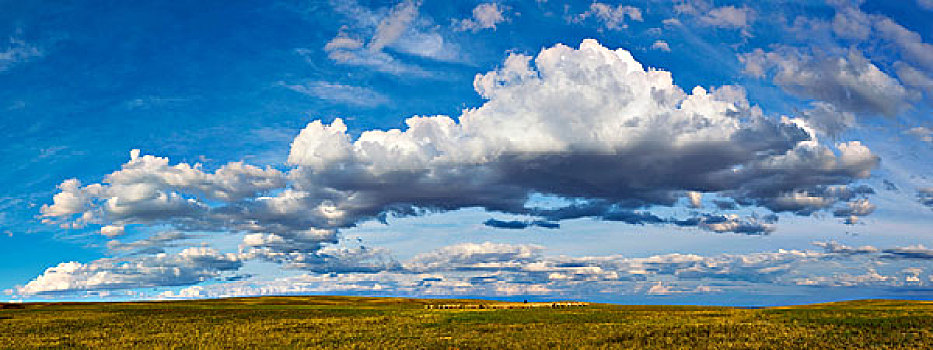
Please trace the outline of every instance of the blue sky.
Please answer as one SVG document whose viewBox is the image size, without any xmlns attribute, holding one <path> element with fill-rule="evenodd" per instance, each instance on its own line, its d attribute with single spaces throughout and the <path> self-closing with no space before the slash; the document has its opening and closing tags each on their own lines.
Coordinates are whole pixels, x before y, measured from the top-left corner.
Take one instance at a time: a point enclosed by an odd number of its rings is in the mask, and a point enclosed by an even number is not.
<svg viewBox="0 0 933 350">
<path fill-rule="evenodd" d="M 637 303 L 779 304 L 872 297 L 928 298 L 933 279 L 933 161 L 933 44 L 933 1 L 786 1 L 766 2 L 649 0 L 621 2 L 500 1 L 416 2 L 288 1 L 216 3 L 0 2 L 0 115 L 3 168 L 0 177 L 0 287 L 6 300 L 105 300 L 293 294 L 342 294 L 554 299 L 564 298 Z"/>
</svg>

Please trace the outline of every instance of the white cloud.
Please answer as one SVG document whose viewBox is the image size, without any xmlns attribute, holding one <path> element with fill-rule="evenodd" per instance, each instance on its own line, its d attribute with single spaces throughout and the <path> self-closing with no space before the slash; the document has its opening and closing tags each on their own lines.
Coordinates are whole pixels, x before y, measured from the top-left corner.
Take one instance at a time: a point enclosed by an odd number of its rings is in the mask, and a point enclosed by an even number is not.
<svg viewBox="0 0 933 350">
<path fill-rule="evenodd" d="M 855 50 L 849 50 L 847 57 L 819 57 L 799 49 L 788 47 L 781 47 L 774 51 L 766 52 L 760 48 L 739 56 L 740 61 L 744 64 L 746 74 L 757 77 L 765 77 L 773 74 L 773 82 L 789 92 L 803 98 L 821 100 L 832 104 L 839 110 L 850 112 L 860 112 L 880 114 L 891 116 L 895 115 L 907 105 L 908 95 L 907 90 L 895 79 L 886 74 Z"/>
<path fill-rule="evenodd" d="M 701 208 L 702 206 L 702 193 L 694 191 L 690 191 L 687 193 L 689 202 L 691 207 L 696 208 Z"/>
<path fill-rule="evenodd" d="M 680 26 L 683 24 L 682 23 L 679 19 L 675 18 L 667 18 L 669 19 L 664 19 L 662 22 L 665 27 L 673 27 Z"/>
<path fill-rule="evenodd" d="M 867 199 L 860 199 L 855 201 L 849 202 L 834 211 L 834 216 L 845 218 L 845 223 L 850 224 L 858 223 L 859 217 L 871 214 L 877 207 Z"/>
<path fill-rule="evenodd" d="M 100 228 L 100 232 L 101 234 L 110 238 L 116 237 L 124 234 L 125 232 L 124 226 L 120 225 L 106 225 Z"/>
<path fill-rule="evenodd" d="M 711 9 L 704 15 L 699 17 L 699 23 L 720 28 L 735 29 L 741 29 L 744 36 L 749 36 L 749 30 L 757 15 L 753 9 L 746 7 L 737 8 L 733 6 L 726 6 Z"/>
<path fill-rule="evenodd" d="M 412 1 L 404 1 L 390 8 L 385 8 L 374 11 L 361 6 L 354 1 L 335 2 L 335 9 L 349 18 L 354 23 L 341 27 L 337 35 L 325 45 L 324 50 L 330 59 L 337 63 L 351 65 L 368 67 L 377 71 L 398 75 L 430 76 L 431 74 L 417 66 L 403 62 L 397 55 L 388 53 L 387 48 L 398 53 L 413 55 L 437 61 L 458 62 L 464 60 L 457 46 L 443 38 L 431 21 L 419 15 L 420 2 Z M 298 53 L 310 59 L 316 53 L 307 49 L 299 49 Z"/>
<path fill-rule="evenodd" d="M 353 247 L 344 247 L 332 244 L 337 242 L 333 231 L 319 230 L 309 230 L 305 236 L 268 234 L 255 233 L 244 237 L 243 243 L 240 247 L 244 259 L 259 259 L 280 264 L 284 269 L 295 269 L 325 273 L 368 273 L 401 269 L 400 265 L 391 255 L 388 250 L 381 248 Z M 332 243 L 326 245 L 321 243 Z"/>
<path fill-rule="evenodd" d="M 477 91 L 489 101 L 479 108 L 465 111 L 458 122 L 446 116 L 414 117 L 407 120 L 408 130 L 368 131 L 352 142 L 344 133 L 342 120 L 331 126 L 313 122 L 296 140 L 288 161 L 321 175 L 339 170 L 332 168 L 339 164 L 343 186 L 377 182 L 384 176 L 406 181 L 405 186 L 419 189 L 418 193 L 438 201 L 435 205 L 443 207 L 468 198 L 502 198 L 485 204 L 470 202 L 461 205 L 483 205 L 496 210 L 516 211 L 528 190 L 547 192 L 559 196 L 641 201 L 668 205 L 676 197 L 673 193 L 655 192 L 658 187 L 689 189 L 691 182 L 658 184 L 659 174 L 632 173 L 625 169 L 639 168 L 636 162 L 643 158 L 664 164 L 678 158 L 681 150 L 694 155 L 709 142 L 730 142 L 745 133 L 763 133 L 751 147 L 783 147 L 787 154 L 754 161 L 747 155 L 731 154 L 724 159 L 716 148 L 704 150 L 708 157 L 695 167 L 691 177 L 749 161 L 747 175 L 765 176 L 775 170 L 779 161 L 786 171 L 817 160 L 831 167 L 856 165 L 860 170 L 850 173 L 857 177 L 866 176 L 874 157 L 864 158 L 864 162 L 838 162 L 830 150 L 811 142 L 794 145 L 793 136 L 780 131 L 783 126 L 772 124 L 756 116 L 755 108 L 749 108 L 740 90 L 725 88 L 710 93 L 698 87 L 690 96 L 671 84 L 669 72 L 646 70 L 625 51 L 609 51 L 594 41 L 585 41 L 579 51 L 562 46 L 544 50 L 535 60 L 537 67 L 531 67 L 531 57 L 513 54 L 499 71 L 477 76 L 474 84 Z M 600 168 L 605 179 L 613 179 L 612 184 L 603 184 L 585 174 L 560 174 L 561 178 L 576 179 L 593 187 L 572 186 L 560 189 L 531 173 L 515 172 L 518 162 L 527 162 L 522 171 L 545 171 L 557 176 L 564 169 Z M 470 177 L 477 187 L 460 186 L 458 191 L 433 187 L 456 180 L 468 172 L 492 175 L 503 172 L 510 178 L 521 179 L 525 189 L 508 182 L 478 184 L 483 177 Z M 386 194 L 356 192 L 357 198 L 379 203 L 413 203 L 415 198 L 379 198 Z M 625 183 L 643 184 L 645 189 L 620 187 L 619 179 L 629 179 Z M 617 157 L 637 150 L 643 157 L 622 159 Z M 741 185 L 742 172 L 722 176 L 738 177 L 731 182 Z M 367 204 L 357 202 L 346 206 L 358 209 Z M 740 114 L 756 122 L 743 124 Z M 675 169 L 654 169 L 673 175 Z M 865 148 L 855 143 L 849 150 Z M 697 187 L 720 186 L 696 183 Z M 703 120 L 692 119 L 694 115 L 703 116 Z M 573 167 L 570 162 L 585 162 Z M 316 174 L 311 182 L 321 181 Z M 593 156 L 575 156 L 579 152 Z"/>
<path fill-rule="evenodd" d="M 366 107 L 374 107 L 386 104 L 390 101 L 387 96 L 369 88 L 330 83 L 323 81 L 315 81 L 299 85 L 289 85 L 282 82 L 280 84 L 289 89 L 304 94 L 325 100 L 359 106 Z"/>
<path fill-rule="evenodd" d="M 333 230 L 390 213 L 412 216 L 420 209 L 447 210 L 476 206 L 519 214 L 531 213 L 523 204 L 532 193 L 599 201 L 630 208 L 648 205 L 672 205 L 688 191 L 716 192 L 746 205 L 762 205 L 775 210 L 800 210 L 800 206 L 790 205 L 783 199 L 795 193 L 819 193 L 825 186 L 845 184 L 857 178 L 867 177 L 878 158 L 858 142 L 839 143 L 838 154 L 813 140 L 793 124 L 770 121 L 745 100 L 743 90 L 728 86 L 708 92 L 698 87 L 689 95 L 673 84 L 669 72 L 645 69 L 625 50 L 609 50 L 589 39 L 578 50 L 561 45 L 542 51 L 531 66 L 531 57 L 515 54 L 499 70 L 475 77 L 475 89 L 488 100 L 482 107 L 466 110 L 458 121 L 445 116 L 408 118 L 408 130 L 365 131 L 354 141 L 340 118 L 329 125 L 313 121 L 295 138 L 287 161 L 298 167 L 287 174 L 233 162 L 212 173 L 187 164 L 169 165 L 168 159 L 135 154 L 122 170 L 106 176 L 104 183 L 82 186 L 76 179 L 64 182 L 52 205 L 42 207 L 46 220 L 74 226 L 166 223 L 185 228 L 206 228 L 277 234 L 287 240 L 305 242 L 311 251 L 334 239 L 328 235 L 306 240 L 309 229 Z M 818 210 L 849 198 L 828 196 Z M 724 224 L 708 226 L 718 232 Z M 610 220 L 616 214 L 598 213 Z M 734 227 L 747 227 L 730 219 Z"/>
<path fill-rule="evenodd" d="M 670 52 L 671 50 L 667 42 L 666 42 L 662 40 L 657 40 L 651 45 L 651 49 L 656 50 L 667 52 Z"/>
<path fill-rule="evenodd" d="M 922 38 L 919 34 L 908 29 L 895 22 L 891 19 L 883 16 L 874 16 L 874 27 L 880 37 L 895 44 L 906 59 L 922 67 L 929 72 L 933 72 L 933 45 L 924 43 Z"/>
<path fill-rule="evenodd" d="M 797 285 L 812 286 L 835 287 L 861 287 L 897 284 L 898 278 L 894 276 L 882 275 L 873 269 L 869 269 L 866 273 L 855 275 L 847 273 L 840 273 L 829 276 L 817 276 L 805 278 L 801 278 L 796 281 Z"/>
<path fill-rule="evenodd" d="M 89 223 L 120 223 L 124 221 L 152 222 L 173 217 L 188 217 L 193 219 L 208 209 L 204 201 L 236 201 L 253 197 L 262 192 L 285 187 L 284 173 L 271 168 L 264 169 L 239 162 L 228 163 L 213 173 L 203 171 L 198 163 L 193 166 L 183 163 L 172 166 L 167 158 L 148 156 L 139 156 L 139 150 L 132 150 L 130 161 L 123 165 L 122 169 L 106 176 L 103 183 L 84 186 L 76 179 L 67 180 L 59 186 L 61 192 L 56 194 L 51 205 L 45 205 L 41 208 L 42 216 L 49 222 L 77 217 L 70 226 L 79 226 Z M 200 196 L 202 200 L 195 200 L 192 196 Z"/>
<path fill-rule="evenodd" d="M 796 250 L 711 255 L 667 254 L 642 257 L 626 257 L 618 255 L 574 257 L 546 255 L 544 246 L 485 242 L 456 244 L 418 255 L 403 263 L 387 260 L 388 264 L 373 264 L 372 256 L 388 252 L 365 253 L 360 250 L 327 249 L 321 255 L 341 262 L 314 273 L 268 281 L 246 280 L 190 287 L 177 292 L 159 293 L 164 297 L 207 297 L 334 292 L 350 292 L 425 295 L 470 295 L 497 296 L 537 294 L 580 298 L 595 291 L 601 294 L 656 295 L 676 293 L 697 293 L 748 292 L 749 288 L 767 288 L 802 285 L 828 287 L 865 286 L 895 288 L 928 288 L 933 251 L 921 245 L 880 249 L 871 246 L 853 247 L 835 242 L 814 242 L 824 251 Z M 64 263 L 50 269 L 44 274 L 14 292 L 21 295 L 47 295 L 78 291 L 194 285 L 207 280 L 216 280 L 239 269 L 244 260 L 256 258 L 245 254 L 222 254 L 207 248 L 190 248 L 179 253 L 127 259 L 102 259 L 85 264 Z M 249 238 L 252 243 L 267 242 L 265 238 Z"/>
<path fill-rule="evenodd" d="M 833 18 L 833 34 L 841 38 L 859 40 L 866 40 L 871 34 L 871 25 L 872 20 L 869 15 L 861 11 L 856 7 L 846 6 L 836 10 L 836 14 Z"/>
<path fill-rule="evenodd" d="M 418 271 L 463 270 L 492 270 L 515 269 L 520 268 L 526 264 L 540 258 L 540 253 L 543 247 L 534 245 L 521 245 L 499 244 L 487 242 L 481 244 L 467 243 L 444 247 L 433 252 L 421 254 L 415 257 L 405 265 L 406 269 Z"/>
<path fill-rule="evenodd" d="M 933 10 L 933 0 L 917 0 L 917 4 L 922 8 L 928 10 Z"/>
<path fill-rule="evenodd" d="M 183 241 L 195 237 L 193 235 L 178 231 L 167 231 L 154 234 L 146 238 L 129 242 L 122 242 L 118 240 L 109 240 L 106 245 L 109 252 L 113 254 L 141 255 L 165 253 L 165 248 L 182 246 Z"/>
<path fill-rule="evenodd" d="M 495 3 L 483 3 L 475 7 L 472 11 L 472 17 L 460 20 L 454 20 L 454 25 L 456 30 L 477 32 L 484 29 L 490 29 L 495 30 L 498 24 L 505 22 L 507 20 L 503 13 L 509 8 Z"/>
<path fill-rule="evenodd" d="M 712 255 L 676 254 L 657 255 L 639 258 L 616 255 L 582 257 L 550 256 L 543 254 L 543 247 L 523 244 L 501 244 L 486 242 L 453 245 L 419 255 L 404 263 L 404 270 L 371 274 L 336 274 L 304 275 L 270 281 L 248 281 L 192 287 L 177 293 L 167 293 L 167 297 L 212 297 L 275 294 L 316 293 L 384 293 L 394 295 L 467 295 L 476 296 L 543 295 L 579 298 L 592 294 L 641 295 L 698 294 L 734 292 L 744 293 L 783 286 L 848 287 L 865 286 L 904 289 L 928 287 L 931 251 L 921 246 L 892 248 L 883 250 L 871 246 L 851 247 L 835 242 L 816 242 L 824 251 L 780 250 L 769 252 Z"/>
<path fill-rule="evenodd" d="M 929 143 L 933 143 L 933 129 L 926 127 L 914 127 L 904 131 L 903 133 L 915 136 L 922 141 Z"/>
<path fill-rule="evenodd" d="M 628 5 L 619 5 L 614 7 L 606 3 L 593 2 L 587 11 L 576 16 L 575 21 L 582 21 L 592 17 L 597 19 L 606 29 L 615 30 L 623 29 L 628 27 L 627 20 L 642 22 L 643 18 L 641 9 Z"/>
<path fill-rule="evenodd" d="M 834 54 L 849 52 L 849 60 L 857 48 L 863 50 L 887 71 L 895 71 L 903 84 L 920 91 L 908 91 L 914 96 L 920 96 L 919 92 L 926 92 L 928 96 L 933 90 L 930 75 L 933 70 L 933 45 L 924 42 L 920 34 L 910 30 L 884 15 L 864 12 L 859 8 L 860 2 L 850 3 L 832 3 L 836 12 L 831 22 L 820 19 L 798 16 L 794 21 L 794 26 L 787 29 L 797 33 L 798 39 L 810 43 L 813 52 L 827 52 Z M 894 61 L 891 68 L 883 65 Z"/>
<path fill-rule="evenodd" d="M 388 215 L 412 215 L 473 207 L 555 221 L 583 217 L 633 223 L 670 224 L 723 232 L 762 234 L 774 230 L 774 217 L 698 214 L 691 219 L 660 218 L 648 209 L 654 206 L 675 206 L 688 192 L 715 193 L 719 199 L 731 199 L 741 205 L 808 214 L 861 199 L 868 194 L 849 187 L 850 182 L 867 177 L 879 158 L 857 141 L 826 146 L 792 122 L 771 119 L 747 101 L 741 88 L 728 86 L 709 90 L 697 87 L 688 94 L 675 84 L 669 72 L 644 68 L 628 51 L 607 49 L 594 40 L 586 40 L 577 49 L 559 45 L 541 51 L 535 58 L 513 53 L 500 69 L 475 77 L 474 88 L 487 101 L 479 107 L 465 110 L 457 119 L 445 116 L 418 116 L 406 119 L 406 130 L 370 130 L 351 138 L 343 121 L 309 123 L 292 142 L 286 171 L 233 162 L 212 172 L 186 163 L 171 165 L 168 159 L 131 152 L 130 160 L 100 183 L 85 185 L 74 179 L 61 184 L 52 204 L 41 207 L 45 221 L 69 227 L 143 225 L 190 233 L 207 232 L 244 234 L 243 255 L 293 268 L 314 271 L 373 271 L 394 269 L 399 265 L 379 250 L 338 248 L 338 230 Z M 552 209 L 526 208 L 529 197 L 536 194 L 568 199 L 572 204 Z M 168 238 L 134 246 L 114 243 L 124 249 L 155 252 L 185 237 Z"/>
<path fill-rule="evenodd" d="M 419 67 L 402 62 L 385 52 L 377 51 L 376 52 L 364 49 L 364 43 L 359 39 L 351 36 L 342 28 L 338 35 L 325 45 L 324 49 L 330 59 L 338 63 L 343 64 L 369 67 L 380 72 L 398 75 L 426 76 L 429 74 Z M 310 61 L 311 61 L 316 53 L 311 50 L 305 49 L 299 49 L 295 51 Z"/>
<path fill-rule="evenodd" d="M 715 232 L 729 232 L 755 234 L 767 233 L 773 231 L 775 228 L 772 220 L 762 220 L 752 217 L 746 217 L 744 218 L 734 214 L 729 214 L 720 216 L 702 216 L 698 218 L 697 226 L 704 229 Z"/>
<path fill-rule="evenodd" d="M 834 137 L 840 134 L 849 128 L 856 125 L 854 113 L 840 111 L 832 104 L 820 101 L 810 102 L 810 109 L 801 112 L 801 117 L 806 120 L 807 124 L 823 134 Z"/>
<path fill-rule="evenodd" d="M 871 20 L 868 15 L 853 7 L 845 7 L 838 10 L 832 21 L 832 27 L 834 34 L 840 37 L 849 39 L 864 40 L 870 36 L 871 32 Z"/>
<path fill-rule="evenodd" d="M 379 23 L 375 30 L 375 33 L 370 40 L 366 47 L 369 51 L 380 52 L 385 47 L 397 41 L 409 28 L 411 24 L 418 15 L 418 8 L 420 4 L 410 1 L 404 1 L 395 6 Z"/>
<path fill-rule="evenodd" d="M 224 271 L 236 271 L 243 264 L 235 254 L 222 254 L 211 248 L 188 248 L 177 254 L 158 254 L 153 256 L 124 259 L 101 259 L 85 264 L 74 262 L 67 262 L 48 269 L 42 274 L 22 287 L 17 288 L 16 292 L 22 295 L 49 294 L 78 291 L 139 288 L 188 285 L 218 278 Z"/>
<path fill-rule="evenodd" d="M 10 37 L 8 44 L 5 49 L 0 49 L 0 73 L 8 70 L 18 64 L 26 62 L 34 58 L 43 56 L 38 47 L 30 45 L 21 39 L 14 37 Z"/>
<path fill-rule="evenodd" d="M 899 62 L 895 64 L 897 77 L 906 85 L 918 89 L 926 93 L 928 98 L 933 97 L 933 77 L 909 65 Z"/>
<path fill-rule="evenodd" d="M 823 247 L 827 253 L 848 255 L 861 254 L 872 254 L 877 253 L 880 251 L 877 247 L 870 246 L 852 247 L 833 241 L 829 242 L 814 242 L 813 244 L 820 247 Z"/>
</svg>

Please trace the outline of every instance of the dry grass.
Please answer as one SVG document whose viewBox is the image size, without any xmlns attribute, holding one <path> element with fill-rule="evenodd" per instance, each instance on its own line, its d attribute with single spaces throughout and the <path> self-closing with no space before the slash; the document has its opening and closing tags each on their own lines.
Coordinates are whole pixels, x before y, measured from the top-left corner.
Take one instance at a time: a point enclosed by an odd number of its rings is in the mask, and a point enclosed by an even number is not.
<svg viewBox="0 0 933 350">
<path fill-rule="evenodd" d="M 267 347 L 286 348 L 460 348 L 530 349 L 541 348 L 806 349 L 823 348 L 933 349 L 933 302 L 873 300 L 778 308 L 754 309 L 715 307 L 590 305 L 570 308 L 486 309 L 426 309 L 426 305 L 497 305 L 490 301 L 336 297 L 263 297 L 188 301 L 117 303 L 40 303 L 0 308 L 0 347 L 7 348 L 222 348 L 238 349 Z"/>
</svg>

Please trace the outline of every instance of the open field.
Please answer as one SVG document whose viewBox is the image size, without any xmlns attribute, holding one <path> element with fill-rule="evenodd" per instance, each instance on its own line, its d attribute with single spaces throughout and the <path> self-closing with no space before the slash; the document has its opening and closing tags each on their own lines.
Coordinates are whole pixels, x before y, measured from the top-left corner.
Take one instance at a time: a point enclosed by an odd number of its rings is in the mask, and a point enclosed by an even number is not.
<svg viewBox="0 0 933 350">
<path fill-rule="evenodd" d="M 0 314 L 0 348 L 74 347 L 93 348 L 253 348 L 257 347 L 302 348 L 513 348 L 752 348 L 773 349 L 818 348 L 933 349 L 933 302 L 872 300 L 762 309 L 678 306 L 628 306 L 603 304 L 573 305 L 568 307 L 490 308 L 428 309 L 425 305 L 500 305 L 493 301 L 312 296 L 308 297 L 270 297 L 158 302 L 4 304 Z"/>
</svg>

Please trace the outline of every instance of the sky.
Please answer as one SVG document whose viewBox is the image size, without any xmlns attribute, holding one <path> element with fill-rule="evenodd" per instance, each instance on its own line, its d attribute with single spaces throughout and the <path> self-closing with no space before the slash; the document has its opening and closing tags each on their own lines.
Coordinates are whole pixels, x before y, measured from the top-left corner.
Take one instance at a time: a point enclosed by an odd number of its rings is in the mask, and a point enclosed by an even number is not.
<svg viewBox="0 0 933 350">
<path fill-rule="evenodd" d="M 0 299 L 14 301 L 163 299 L 322 294 L 546 300 L 566 299 L 639 304 L 782 305 L 864 298 L 933 298 L 933 21 L 932 1 L 576 1 L 241 1 L 64 2 L 0 0 L 0 177 Z"/>
</svg>

